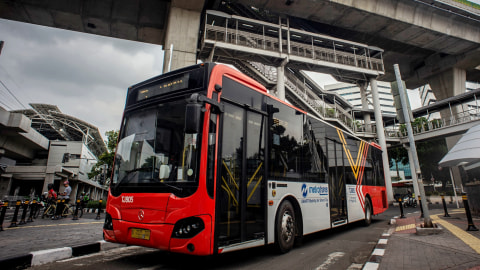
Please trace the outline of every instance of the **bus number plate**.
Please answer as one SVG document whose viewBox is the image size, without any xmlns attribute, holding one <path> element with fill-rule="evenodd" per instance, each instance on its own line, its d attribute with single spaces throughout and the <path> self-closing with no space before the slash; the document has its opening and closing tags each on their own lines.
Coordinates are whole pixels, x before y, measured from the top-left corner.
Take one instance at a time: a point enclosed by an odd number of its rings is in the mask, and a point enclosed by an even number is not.
<svg viewBox="0 0 480 270">
<path fill-rule="evenodd" d="M 150 230 L 142 229 L 140 229 L 132 228 L 131 232 L 131 236 L 132 238 L 148 240 L 150 239 Z"/>
</svg>

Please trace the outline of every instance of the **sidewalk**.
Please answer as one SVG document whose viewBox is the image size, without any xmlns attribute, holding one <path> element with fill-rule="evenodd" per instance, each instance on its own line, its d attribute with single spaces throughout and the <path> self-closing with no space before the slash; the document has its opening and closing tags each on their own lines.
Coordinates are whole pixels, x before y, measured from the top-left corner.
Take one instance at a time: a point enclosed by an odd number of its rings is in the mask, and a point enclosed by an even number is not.
<svg viewBox="0 0 480 270">
<path fill-rule="evenodd" d="M 416 227 L 423 225 L 423 218 L 420 218 L 420 211 L 408 215 L 404 218 L 395 217 L 395 223 L 385 236 L 382 242 L 384 250 L 380 250 L 376 252 L 382 255 L 380 261 L 377 265 L 369 263 L 365 265 L 364 269 L 430 269 L 434 270 L 441 269 L 476 269 L 480 270 L 480 231 L 466 231 L 468 224 L 464 208 L 448 210 L 450 217 L 444 217 L 444 213 L 443 209 L 434 209 L 429 211 L 433 222 L 435 224 L 442 228 L 440 234 L 426 235 L 420 235 L 416 234 Z M 480 218 L 474 217 L 473 222 L 476 227 L 480 228 Z"/>
<path fill-rule="evenodd" d="M 102 229 L 104 221 L 105 214 L 101 214 L 100 219 L 96 220 L 97 214 L 93 213 L 85 213 L 82 218 L 75 220 L 69 217 L 58 220 L 44 219 L 40 217 L 29 223 L 15 227 L 9 228 L 11 218 L 9 214 L 5 219 L 3 225 L 4 231 L 0 231 L 0 269 L 22 269 L 29 266 L 41 264 L 76 256 L 97 252 L 121 246 L 124 246 L 103 241 Z"/>
</svg>

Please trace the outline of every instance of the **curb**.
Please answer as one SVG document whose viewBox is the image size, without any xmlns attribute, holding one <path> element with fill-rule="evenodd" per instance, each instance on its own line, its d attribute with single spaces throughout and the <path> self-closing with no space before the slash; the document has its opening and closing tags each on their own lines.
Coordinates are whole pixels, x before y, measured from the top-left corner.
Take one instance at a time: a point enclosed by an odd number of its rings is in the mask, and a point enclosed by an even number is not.
<svg viewBox="0 0 480 270">
<path fill-rule="evenodd" d="M 18 256 L 8 258 L 0 260 L 0 264 L 2 267 L 2 269 L 22 269 L 33 266 L 36 266 L 56 261 L 89 254 L 95 253 L 112 249 L 127 246 L 122 244 L 110 243 L 103 240 L 94 243 L 70 247 L 65 247 L 45 250 L 30 252 L 29 254 Z"/>
<path fill-rule="evenodd" d="M 379 267 L 385 251 L 385 249 L 387 245 L 389 237 L 393 234 L 395 228 L 391 228 L 386 232 L 382 234 L 382 235 L 378 241 L 369 259 L 365 264 L 362 269 L 363 270 L 377 270 Z"/>
</svg>

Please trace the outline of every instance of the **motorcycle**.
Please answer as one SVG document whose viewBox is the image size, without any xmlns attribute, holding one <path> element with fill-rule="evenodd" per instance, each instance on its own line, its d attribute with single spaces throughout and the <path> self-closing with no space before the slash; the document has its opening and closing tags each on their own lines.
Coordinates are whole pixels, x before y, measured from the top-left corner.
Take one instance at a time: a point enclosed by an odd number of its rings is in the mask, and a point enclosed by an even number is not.
<svg viewBox="0 0 480 270">
<path fill-rule="evenodd" d="M 413 198 L 412 197 L 407 195 L 403 199 L 403 204 L 404 208 L 411 207 L 417 207 L 417 201 Z"/>
</svg>

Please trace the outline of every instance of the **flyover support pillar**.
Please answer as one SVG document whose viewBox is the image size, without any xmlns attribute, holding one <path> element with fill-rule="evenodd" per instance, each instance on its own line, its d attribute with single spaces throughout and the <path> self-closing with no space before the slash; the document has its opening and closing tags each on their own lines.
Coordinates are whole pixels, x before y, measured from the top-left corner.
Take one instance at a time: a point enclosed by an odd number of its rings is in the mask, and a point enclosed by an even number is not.
<svg viewBox="0 0 480 270">
<path fill-rule="evenodd" d="M 201 14 L 204 4 L 204 0 L 189 2 L 191 1 L 172 0 L 169 12 L 168 23 L 166 31 L 164 47 L 165 52 L 163 69 L 164 73 L 168 71 L 169 63 L 171 63 L 171 70 L 175 70 L 187 66 L 196 64 L 196 53 L 198 38 L 198 32 L 200 28 L 200 22 Z M 173 43 L 173 52 L 169 51 Z M 172 59 L 170 60 L 170 55 Z"/>
<path fill-rule="evenodd" d="M 461 94 L 466 92 L 466 71 L 462 69 L 456 68 L 452 68 L 429 78 L 428 81 L 437 100 L 441 100 Z M 462 111 L 460 106 L 455 106 L 448 110 L 442 111 L 441 114 L 442 119 L 449 119 L 453 113 L 453 116 Z"/>
<path fill-rule="evenodd" d="M 285 66 L 288 61 L 288 58 L 284 59 L 281 64 L 277 68 L 277 96 L 280 100 L 285 101 Z"/>
<path fill-rule="evenodd" d="M 369 110 L 367 94 L 367 83 L 360 83 L 358 84 L 360 91 L 362 106 L 362 110 L 364 110 L 365 111 L 363 115 L 365 127 L 365 131 L 368 132 L 372 132 L 372 130 L 371 117 L 369 112 L 366 112 Z"/>
<path fill-rule="evenodd" d="M 384 167 L 385 182 L 387 194 L 387 199 L 390 203 L 394 200 L 391 179 L 389 161 L 387 152 L 387 148 L 382 116 L 381 111 L 380 101 L 376 78 L 370 78 L 370 84 L 371 88 L 373 105 L 374 109 L 375 120 L 377 132 L 377 137 L 380 145 L 383 151 L 382 154 L 383 167 Z"/>
</svg>

